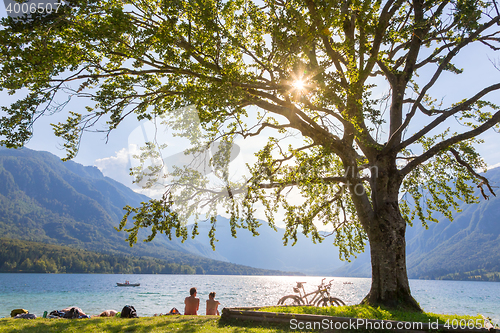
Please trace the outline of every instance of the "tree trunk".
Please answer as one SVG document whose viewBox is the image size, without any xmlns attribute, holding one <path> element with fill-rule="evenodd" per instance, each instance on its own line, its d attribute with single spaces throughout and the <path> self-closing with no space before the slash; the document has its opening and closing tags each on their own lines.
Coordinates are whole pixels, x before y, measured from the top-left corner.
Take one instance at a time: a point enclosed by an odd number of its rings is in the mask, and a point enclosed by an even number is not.
<svg viewBox="0 0 500 333">
<path fill-rule="evenodd" d="M 370 293 L 363 299 L 362 304 L 368 304 L 374 306 L 383 306 L 389 308 L 395 308 L 422 312 L 421 308 L 411 295 L 408 280 L 406 266 L 405 235 L 406 223 L 400 213 L 397 201 L 389 202 L 386 200 L 378 208 L 375 214 L 374 221 L 370 222 L 371 227 L 367 231 L 371 253 L 372 277 L 372 283 Z"/>
</svg>

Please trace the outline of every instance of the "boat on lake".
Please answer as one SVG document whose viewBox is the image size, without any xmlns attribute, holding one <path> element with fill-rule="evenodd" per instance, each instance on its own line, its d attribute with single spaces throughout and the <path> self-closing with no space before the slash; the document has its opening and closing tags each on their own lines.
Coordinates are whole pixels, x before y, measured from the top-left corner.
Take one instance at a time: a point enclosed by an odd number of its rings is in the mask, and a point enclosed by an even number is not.
<svg viewBox="0 0 500 333">
<path fill-rule="evenodd" d="M 120 287 L 135 287 L 140 286 L 140 283 L 130 283 L 129 281 L 125 281 L 125 283 L 117 283 L 117 286 Z"/>
</svg>

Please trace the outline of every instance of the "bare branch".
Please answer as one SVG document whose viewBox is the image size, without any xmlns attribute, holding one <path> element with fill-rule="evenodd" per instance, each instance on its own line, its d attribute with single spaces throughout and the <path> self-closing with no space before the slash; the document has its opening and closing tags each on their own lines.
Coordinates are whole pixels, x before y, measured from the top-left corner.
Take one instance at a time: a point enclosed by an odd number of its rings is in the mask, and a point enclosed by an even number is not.
<svg viewBox="0 0 500 333">
<path fill-rule="evenodd" d="M 451 51 L 448 54 L 443 60 L 431 79 L 428 83 L 422 90 L 419 95 L 417 99 L 417 103 L 420 103 L 429 89 L 433 86 L 450 62 L 459 52 L 463 48 L 471 43 L 475 39 L 484 31 L 495 24 L 500 22 L 500 16 L 499 16 L 485 23 L 472 34 L 468 37 L 463 39 L 461 43 L 460 43 Z M 407 115 L 404 122 L 400 125 L 398 129 L 392 133 L 384 149 L 392 149 L 394 145 L 403 131 L 408 125 L 415 114 L 418 104 L 415 104 Z"/>
<path fill-rule="evenodd" d="M 278 188 L 294 186 L 300 185 L 303 182 L 300 180 L 296 180 L 294 181 L 287 182 L 285 183 L 275 182 L 267 184 L 258 184 L 259 188 L 265 189 Z M 319 178 L 316 180 L 312 182 L 315 183 L 319 183 L 317 184 L 326 183 L 342 183 L 346 184 L 348 182 L 347 178 L 343 177 L 325 177 L 323 178 Z M 366 180 L 368 179 L 362 178 L 362 180 Z M 310 180 L 307 181 L 311 182 Z"/>
<path fill-rule="evenodd" d="M 261 132 L 263 130 L 266 128 L 281 129 L 293 127 L 289 124 L 280 125 L 276 125 L 269 123 L 262 123 L 256 132 L 249 132 L 251 131 L 245 132 L 244 131 L 238 132 L 234 132 L 238 134 L 239 134 L 244 138 L 256 136 L 258 136 Z"/>
<path fill-rule="evenodd" d="M 348 88 L 348 83 L 343 69 L 341 63 L 346 63 L 347 61 L 336 51 L 332 48 L 330 39 L 328 35 L 323 32 L 325 28 L 322 22 L 324 21 L 320 18 L 316 10 L 316 6 L 313 0 L 306 0 L 307 5 L 313 20 L 315 26 L 317 31 L 321 38 L 326 51 L 329 56 L 334 63 L 336 69 L 340 75 L 341 84 L 344 88 Z"/>
<path fill-rule="evenodd" d="M 493 190 L 489 183 L 488 179 L 486 177 L 482 176 L 476 172 L 475 171 L 468 163 L 461 158 L 458 152 L 454 148 L 450 148 L 449 150 L 454 156 L 458 163 L 464 166 L 468 171 L 471 174 L 477 178 L 482 180 L 482 182 L 478 185 L 476 186 L 481 189 L 480 190 L 483 196 L 486 200 L 490 197 L 485 194 L 482 185 L 486 184 L 486 185 L 491 193 L 495 196 L 497 196 L 496 195 Z"/>
</svg>

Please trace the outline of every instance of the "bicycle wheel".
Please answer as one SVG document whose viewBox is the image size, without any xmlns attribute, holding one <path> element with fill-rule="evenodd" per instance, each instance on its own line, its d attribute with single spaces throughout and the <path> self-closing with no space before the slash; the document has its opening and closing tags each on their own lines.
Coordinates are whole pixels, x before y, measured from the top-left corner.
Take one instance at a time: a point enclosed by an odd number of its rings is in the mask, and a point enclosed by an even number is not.
<svg viewBox="0 0 500 333">
<path fill-rule="evenodd" d="M 344 306 L 345 304 L 343 301 L 338 298 L 334 297 L 326 297 L 317 301 L 316 306 L 325 306 L 323 307 L 330 306 Z"/>
<path fill-rule="evenodd" d="M 288 295 L 283 297 L 278 301 L 278 305 L 302 305 L 302 301 L 300 297 L 295 295 Z"/>
<path fill-rule="evenodd" d="M 347 305 L 340 299 L 335 297 L 330 297 L 330 303 L 333 305 L 339 306 L 343 306 Z"/>
</svg>

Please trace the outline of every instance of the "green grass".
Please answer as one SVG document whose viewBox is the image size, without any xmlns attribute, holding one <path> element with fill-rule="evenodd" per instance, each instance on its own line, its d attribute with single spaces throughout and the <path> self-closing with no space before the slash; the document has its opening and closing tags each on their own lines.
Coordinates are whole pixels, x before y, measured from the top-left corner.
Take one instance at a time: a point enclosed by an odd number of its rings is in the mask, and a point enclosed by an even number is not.
<svg viewBox="0 0 500 333">
<path fill-rule="evenodd" d="M 482 317 L 478 315 L 474 316 L 462 315 L 449 315 L 430 313 L 420 313 L 395 310 L 389 310 L 378 307 L 376 308 L 365 305 L 352 305 L 354 306 L 330 307 L 314 307 L 310 306 L 288 307 L 269 307 L 260 309 L 259 311 L 278 312 L 286 313 L 307 314 L 323 315 L 328 316 L 359 318 L 368 319 L 391 320 L 402 321 L 421 322 L 426 323 L 439 321 L 440 324 L 445 324 L 448 319 L 451 322 L 454 318 L 459 321 L 465 319 L 466 321 L 480 319 Z"/>
<path fill-rule="evenodd" d="M 72 319 L 50 319 L 38 318 L 33 320 L 15 319 L 0 319 L 0 332 L 5 333 L 57 333 L 61 332 L 76 333 L 111 333 L 134 332 L 140 333 L 153 332 L 212 333 L 264 333 L 287 332 L 298 332 L 297 330 L 293 330 L 287 325 L 278 325 L 234 320 L 220 321 L 218 316 L 166 316 L 162 317 L 145 317 L 133 319 L 110 318 Z M 270 307 L 261 309 L 260 311 L 325 315 L 331 316 L 421 322 L 439 322 L 444 324 L 447 320 L 462 319 L 475 321 L 480 316 L 469 316 L 447 315 L 428 313 L 417 313 L 389 310 L 361 305 L 339 307 Z M 319 332 L 317 331 L 301 330 L 299 332 Z"/>
<path fill-rule="evenodd" d="M 58 333 L 62 332 L 67 333 L 114 333 L 135 332 L 139 333 L 171 332 L 194 333 L 260 333 L 295 332 L 282 325 L 274 325 L 258 324 L 250 322 L 237 322 L 233 321 L 219 322 L 219 317 L 213 316 L 165 316 L 163 317 L 145 317 L 134 319 L 108 318 L 74 319 L 50 319 L 38 318 L 33 320 L 17 319 L 0 319 L 0 332 L 5 333 Z"/>
</svg>

